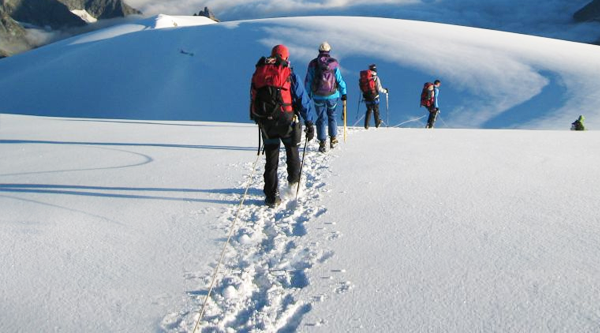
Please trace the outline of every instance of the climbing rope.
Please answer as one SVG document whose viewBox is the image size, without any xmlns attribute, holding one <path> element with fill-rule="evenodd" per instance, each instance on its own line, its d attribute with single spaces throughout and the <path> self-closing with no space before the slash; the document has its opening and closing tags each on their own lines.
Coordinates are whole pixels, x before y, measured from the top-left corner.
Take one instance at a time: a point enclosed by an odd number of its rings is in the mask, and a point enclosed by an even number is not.
<svg viewBox="0 0 600 333">
<path fill-rule="evenodd" d="M 450 126 L 448 126 L 448 124 L 443 120 L 441 116 L 438 115 L 438 119 L 443 123 L 446 128 L 450 128 Z"/>
<path fill-rule="evenodd" d="M 213 289 L 221 266 L 225 255 L 226 250 L 229 244 L 236 226 L 244 202 L 247 196 L 249 189 L 253 182 L 257 164 L 259 160 L 261 153 L 260 155 L 260 148 L 255 161 L 253 165 L 252 170 L 248 184 L 245 189 L 244 193 L 240 202 L 234 219 L 231 226 L 228 236 L 224 245 L 221 253 L 220 258 L 215 269 L 212 279 L 208 292 L 206 296 L 193 330 L 193 333 L 196 333 L 199 327 L 204 315 L 208 301 L 211 295 Z"/>
<path fill-rule="evenodd" d="M 355 127 L 360 121 L 364 119 L 365 115 L 362 116 L 351 126 Z"/>
<path fill-rule="evenodd" d="M 428 115 L 425 115 L 418 118 L 415 118 L 405 121 L 394 126 L 392 127 L 396 128 L 401 126 L 407 123 L 414 122 L 416 122 L 426 117 Z"/>
</svg>

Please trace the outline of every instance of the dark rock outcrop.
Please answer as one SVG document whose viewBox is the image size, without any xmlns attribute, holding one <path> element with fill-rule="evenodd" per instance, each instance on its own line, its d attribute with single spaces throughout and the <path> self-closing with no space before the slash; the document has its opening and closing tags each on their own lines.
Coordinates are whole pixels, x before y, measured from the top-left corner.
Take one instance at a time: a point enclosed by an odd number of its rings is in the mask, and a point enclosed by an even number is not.
<svg viewBox="0 0 600 333">
<path fill-rule="evenodd" d="M 84 21 L 76 15 L 72 13 L 68 7 L 62 3 L 56 0 L 11 0 L 9 1 L 3 1 L 2 5 L 8 15 L 17 21 L 28 23 L 42 27 L 49 27 L 53 29 L 60 29 L 64 28 L 82 26 L 87 25 Z"/>
<path fill-rule="evenodd" d="M 7 36 L 7 38 L 24 36 L 25 32 L 23 28 L 7 14 L 2 6 L 0 6 L 0 32 L 3 36 Z"/>
<path fill-rule="evenodd" d="M 577 22 L 600 21 L 600 0 L 594 0 L 574 14 L 573 17 Z"/>
<path fill-rule="evenodd" d="M 204 9 L 200 11 L 199 12 L 198 14 L 194 13 L 194 16 L 203 16 L 211 19 L 217 22 L 221 22 L 219 20 L 213 13 L 208 7 L 204 7 Z"/>
<path fill-rule="evenodd" d="M 57 0 L 64 4 L 71 10 L 77 10 L 85 9 L 89 14 L 98 19 L 105 19 L 123 17 L 130 15 L 136 15 L 143 14 L 138 10 L 133 8 L 128 5 L 122 0 Z"/>
<path fill-rule="evenodd" d="M 98 19 L 105 19 L 128 16 L 134 14 L 141 14 L 141 12 L 125 4 L 124 0 L 0 0 L 0 58 L 25 51 L 41 45 L 32 45 L 27 37 L 27 33 L 20 23 L 25 23 L 47 29 L 58 30 L 86 26 L 86 22 L 78 16 L 72 13 L 72 10 L 86 10 L 89 14 Z"/>
<path fill-rule="evenodd" d="M 0 59 L 8 56 L 15 52 L 18 52 L 32 47 L 25 38 L 26 32 L 21 26 L 6 13 L 3 6 L 0 6 L 0 42 Z"/>
</svg>

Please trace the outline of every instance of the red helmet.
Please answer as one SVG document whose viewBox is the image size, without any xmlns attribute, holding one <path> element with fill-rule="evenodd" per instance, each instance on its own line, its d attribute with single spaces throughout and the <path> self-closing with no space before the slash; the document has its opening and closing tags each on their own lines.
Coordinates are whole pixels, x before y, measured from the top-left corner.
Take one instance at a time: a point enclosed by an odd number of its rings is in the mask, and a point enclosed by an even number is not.
<svg viewBox="0 0 600 333">
<path fill-rule="evenodd" d="M 271 55 L 273 57 L 277 56 L 284 60 L 288 60 L 289 56 L 289 52 L 287 47 L 283 45 L 277 45 L 273 47 Z"/>
</svg>

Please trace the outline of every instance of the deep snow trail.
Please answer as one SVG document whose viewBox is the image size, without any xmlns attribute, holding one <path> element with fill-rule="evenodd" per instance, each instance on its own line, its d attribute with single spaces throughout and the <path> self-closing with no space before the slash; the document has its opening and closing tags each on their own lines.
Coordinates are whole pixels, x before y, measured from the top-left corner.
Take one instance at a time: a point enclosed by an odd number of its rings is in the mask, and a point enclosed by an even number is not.
<svg viewBox="0 0 600 333">
<path fill-rule="evenodd" d="M 319 301 L 323 297 L 298 297 L 302 290 L 310 284 L 308 273 L 312 267 L 329 259 L 333 254 L 307 236 L 307 225 L 326 212 L 325 208 L 318 204 L 322 192 L 327 191 L 325 178 L 331 159 L 335 157 L 335 150 L 323 155 L 316 151 L 317 146 L 314 140 L 309 144 L 302 173 L 300 197 L 295 200 L 296 188 L 287 187 L 285 167 L 285 150 L 280 151 L 279 179 L 282 202 L 277 208 L 271 209 L 263 205 L 264 196 L 262 192 L 264 165 L 264 156 L 260 158 L 254 177 L 239 184 L 240 188 L 245 188 L 251 181 L 251 189 L 242 209 L 223 263 L 205 313 L 198 331 L 295 331 L 306 313 L 310 310 L 312 301 Z M 212 274 L 198 278 L 198 290 L 188 292 L 191 304 L 188 309 L 168 314 L 161 323 L 161 328 L 168 332 L 192 332 L 212 280 Z M 228 234 L 238 209 L 237 205 L 227 210 L 219 220 Z M 245 168 L 249 179 L 253 163 L 246 163 Z M 231 195 L 230 201 L 241 200 L 241 195 Z"/>
</svg>

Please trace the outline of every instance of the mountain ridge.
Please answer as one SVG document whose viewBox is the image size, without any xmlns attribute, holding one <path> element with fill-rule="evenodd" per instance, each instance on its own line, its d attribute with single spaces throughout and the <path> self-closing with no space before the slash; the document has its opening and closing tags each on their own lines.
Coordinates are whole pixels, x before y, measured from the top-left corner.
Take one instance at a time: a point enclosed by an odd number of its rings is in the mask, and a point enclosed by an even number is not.
<svg viewBox="0 0 600 333">
<path fill-rule="evenodd" d="M 50 31 L 60 31 L 87 26 L 86 22 L 72 11 L 77 10 L 84 10 L 96 19 L 107 19 L 142 14 L 139 10 L 131 7 L 122 0 L 10 0 L 12 1 L 2 0 L 0 4 L 0 39 L 7 42 L 0 44 L 0 58 L 25 51 L 42 45 L 43 43 L 33 41 L 29 38 L 22 24 L 31 25 Z"/>
</svg>

